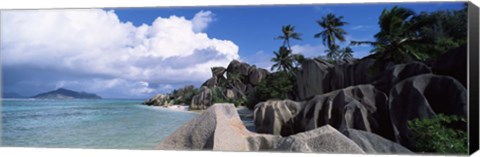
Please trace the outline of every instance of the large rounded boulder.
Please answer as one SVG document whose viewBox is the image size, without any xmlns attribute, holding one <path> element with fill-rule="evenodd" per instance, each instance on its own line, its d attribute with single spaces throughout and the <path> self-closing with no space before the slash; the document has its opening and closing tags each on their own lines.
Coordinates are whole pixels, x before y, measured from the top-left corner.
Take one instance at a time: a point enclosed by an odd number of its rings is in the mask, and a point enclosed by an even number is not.
<svg viewBox="0 0 480 157">
<path fill-rule="evenodd" d="M 156 148 L 167 150 L 203 150 L 226 151 L 278 151 L 330 153 L 364 153 L 361 147 L 331 126 L 327 125 L 310 131 L 304 132 L 286 137 L 282 137 L 277 135 L 261 134 L 248 131 L 243 124 L 233 104 L 214 104 L 203 113 L 179 128 L 172 134 L 165 138 Z"/>
<path fill-rule="evenodd" d="M 357 144 L 329 125 L 325 125 L 325 126 L 312 130 L 293 135 L 283 138 L 279 141 L 278 145 L 275 150 L 285 151 L 300 152 L 315 152 L 336 153 L 340 153 L 361 154 L 365 153 Z"/>
<path fill-rule="evenodd" d="M 193 96 L 192 101 L 191 99 L 190 109 L 195 110 L 199 110 L 208 108 L 212 103 L 212 101 L 213 97 L 212 92 L 208 87 L 204 86 L 202 86 L 200 91 L 197 95 Z"/>
<path fill-rule="evenodd" d="M 365 57 L 367 58 L 360 59 L 354 66 L 354 71 L 351 75 L 355 77 L 355 85 L 360 84 L 365 84 L 370 83 L 378 79 L 379 75 L 380 74 L 377 74 L 372 71 L 372 67 L 373 67 L 376 61 L 375 59 L 370 57 Z"/>
<path fill-rule="evenodd" d="M 229 75 L 229 73 L 236 73 L 240 74 L 244 76 L 248 76 L 248 75 L 250 71 L 251 66 L 249 64 L 240 62 L 241 61 L 236 60 L 232 60 L 228 66 L 227 67 L 226 72 L 227 70 L 227 75 Z"/>
<path fill-rule="evenodd" d="M 390 92 L 389 106 L 392 123 L 394 125 L 395 133 L 395 140 L 408 148 L 412 148 L 413 146 L 414 139 L 410 139 L 411 133 L 407 125 L 408 121 L 415 119 L 419 119 L 430 118 L 439 113 L 447 115 L 457 115 L 462 117 L 466 117 L 467 111 L 467 91 L 461 83 L 452 77 L 429 74 L 423 74 L 406 79 L 396 84 Z"/>
<path fill-rule="evenodd" d="M 461 82 L 464 87 L 468 86 L 467 85 L 467 45 L 463 45 L 459 47 L 451 50 L 450 50 L 436 59 L 432 66 L 432 69 L 433 73 L 441 75 L 447 75 L 452 77 Z"/>
<path fill-rule="evenodd" d="M 302 104 L 294 101 L 288 100 L 270 100 L 265 102 L 261 102 L 256 105 L 254 111 L 254 120 L 256 132 L 261 133 L 266 133 L 270 134 L 286 136 L 292 134 L 293 134 L 293 119 L 298 113 L 302 109 Z"/>
<path fill-rule="evenodd" d="M 373 83 L 376 88 L 383 92 L 388 93 L 389 93 L 390 89 L 397 83 L 407 78 L 418 75 L 431 73 L 431 71 L 429 67 L 428 67 L 424 64 L 420 62 L 410 62 L 412 63 L 400 64 L 387 68 L 388 69 L 383 72 L 383 74 L 380 79 L 376 81 Z"/>
<path fill-rule="evenodd" d="M 297 100 L 305 100 L 310 98 L 316 95 L 322 94 L 326 91 L 325 86 L 323 82 L 327 76 L 329 69 L 332 65 L 319 59 L 306 59 L 302 64 L 302 70 L 297 73 L 296 78 L 297 82 L 296 83 L 297 96 Z"/>
<path fill-rule="evenodd" d="M 295 118 L 294 126 L 295 132 L 301 132 L 315 129 L 324 125 L 329 125 L 341 131 L 350 128 L 381 134 L 383 136 L 393 136 L 391 124 L 389 118 L 388 113 L 382 113 L 387 111 L 387 95 L 376 89 L 371 85 L 358 85 L 316 96 L 313 98 L 305 102 L 304 106 Z M 381 114 L 377 112 L 382 112 Z"/>
<path fill-rule="evenodd" d="M 204 82 L 201 86 L 205 86 L 209 88 L 213 88 L 213 87 L 217 86 L 218 79 L 217 77 L 213 77 Z"/>
<path fill-rule="evenodd" d="M 211 69 L 212 73 L 212 77 L 223 77 L 223 76 L 226 71 L 227 70 L 223 67 L 212 67 Z"/>
<path fill-rule="evenodd" d="M 214 104 L 199 116 L 183 125 L 172 134 L 167 137 L 156 147 L 157 149 L 174 150 L 206 150 L 229 151 L 257 151 L 261 149 L 272 149 L 276 142 L 281 138 L 280 136 L 266 135 L 259 135 L 251 132 L 246 129 L 238 115 L 236 109 L 233 104 Z"/>
<path fill-rule="evenodd" d="M 378 154 L 414 154 L 411 151 L 399 144 L 372 133 L 360 130 L 352 129 L 347 129 L 342 132 L 344 135 L 353 141 L 359 146 L 367 153 Z"/>
<path fill-rule="evenodd" d="M 266 76 L 270 73 L 267 70 L 259 68 L 252 68 L 252 69 L 249 73 L 249 80 L 250 84 L 254 85 L 258 85 L 262 80 L 266 78 Z"/>
</svg>

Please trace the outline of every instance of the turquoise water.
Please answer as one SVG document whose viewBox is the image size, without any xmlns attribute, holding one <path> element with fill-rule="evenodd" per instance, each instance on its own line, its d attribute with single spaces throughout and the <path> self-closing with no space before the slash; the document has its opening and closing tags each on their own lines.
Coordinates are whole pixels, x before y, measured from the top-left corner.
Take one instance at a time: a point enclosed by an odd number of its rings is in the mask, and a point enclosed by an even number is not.
<svg viewBox="0 0 480 157">
<path fill-rule="evenodd" d="M 2 106 L 1 111 L 2 121 L 1 146 L 14 147 L 32 147 L 55 148 L 90 148 L 113 149 L 152 149 L 164 138 L 172 133 L 182 125 L 199 114 L 189 112 L 175 111 L 154 107 L 140 105 L 141 100 L 110 100 L 106 99 L 92 100 L 43 100 L 13 99 L 11 100 L 2 100 Z"/>
</svg>

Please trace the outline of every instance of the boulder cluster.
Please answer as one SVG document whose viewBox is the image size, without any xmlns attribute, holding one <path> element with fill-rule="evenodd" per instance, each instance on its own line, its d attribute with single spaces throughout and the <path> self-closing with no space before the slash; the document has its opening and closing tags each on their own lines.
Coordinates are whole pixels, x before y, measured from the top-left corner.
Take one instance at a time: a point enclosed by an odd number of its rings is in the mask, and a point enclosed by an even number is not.
<svg viewBox="0 0 480 157">
<path fill-rule="evenodd" d="M 144 102 L 144 104 L 148 105 L 159 106 L 167 106 L 165 107 L 172 105 L 173 105 L 172 101 L 169 101 L 169 96 L 165 94 L 158 94 L 149 99 Z"/>
<path fill-rule="evenodd" d="M 415 139 L 411 139 L 411 132 L 407 126 L 408 120 L 430 118 L 437 114 L 454 115 L 467 118 L 467 91 L 465 85 L 467 68 L 452 70 L 458 67 L 466 67 L 466 56 L 461 54 L 466 53 L 466 49 L 455 49 L 434 60 L 430 61 L 430 65 L 419 62 L 413 62 L 402 64 L 388 64 L 383 71 L 374 73 L 371 69 L 375 60 L 368 58 L 357 61 L 334 65 L 315 59 L 306 60 L 302 65 L 302 70 L 298 72 L 296 88 L 297 92 L 296 100 L 270 100 L 259 103 L 255 106 L 254 117 L 257 132 L 285 136 L 289 136 L 329 125 L 341 132 L 347 132 L 351 129 L 369 133 L 401 145 L 415 152 Z M 465 130 L 464 126 L 455 129 Z M 445 55 L 451 58 L 449 60 L 445 59 Z"/>
<path fill-rule="evenodd" d="M 237 100 L 239 99 L 246 100 L 248 95 L 254 92 L 254 88 L 270 73 L 266 69 L 258 68 L 254 65 L 250 65 L 246 63 L 240 62 L 237 60 L 233 60 L 226 68 L 222 67 L 211 67 L 212 77 L 206 81 L 201 85 L 201 89 L 199 93 L 193 97 L 190 105 L 190 109 L 206 109 L 214 103 L 213 97 L 218 97 L 223 100 Z"/>
<path fill-rule="evenodd" d="M 241 121 L 235 108 L 232 104 L 218 104 L 211 106 L 212 89 L 218 87 L 225 89 L 223 95 L 234 98 L 245 97 L 255 90 L 256 85 L 269 74 L 268 71 L 233 60 L 227 68 L 218 67 L 212 68 L 213 76 L 202 85 L 200 93 L 194 96 L 191 107 L 198 109 L 208 109 L 201 115 L 183 126 L 163 141 L 157 148 L 162 149 L 189 149 L 239 151 L 256 151 L 267 150 L 311 152 L 364 153 L 410 153 L 415 150 L 415 139 L 411 139 L 411 132 L 407 126 L 407 122 L 414 119 L 431 118 L 437 114 L 454 115 L 466 118 L 467 114 L 466 65 L 466 46 L 448 52 L 434 60 L 426 62 L 411 62 L 403 64 L 385 63 L 381 70 L 372 70 L 376 60 L 368 57 L 360 60 L 344 62 L 340 64 L 331 64 L 318 59 L 307 59 L 302 63 L 302 67 L 296 74 L 295 94 L 291 99 L 279 100 L 268 100 L 255 105 L 253 112 L 255 132 L 248 131 Z M 227 78 L 223 77 L 226 71 Z"/>
<path fill-rule="evenodd" d="M 257 86 L 269 73 L 266 69 L 258 68 L 254 65 L 250 65 L 233 59 L 226 68 L 222 67 L 211 67 L 212 77 L 204 82 L 200 87 L 197 93 L 192 97 L 189 105 L 189 109 L 194 110 L 202 110 L 207 108 L 213 104 L 215 97 L 222 100 L 247 100 L 247 97 L 252 94 Z M 170 100 L 175 100 L 185 96 L 183 95 L 170 96 L 165 94 L 159 94 L 146 101 L 143 104 L 158 106 L 168 106 L 174 103 Z"/>
<path fill-rule="evenodd" d="M 407 154 L 412 152 L 396 143 L 392 142 L 372 133 L 354 129 L 348 129 L 342 132 L 329 125 L 325 125 L 316 129 L 284 137 L 273 134 L 264 134 L 252 132 L 246 129 L 241 120 L 233 104 L 215 104 L 193 120 L 185 124 L 172 134 L 164 139 L 156 148 L 166 150 L 204 150 L 227 151 L 280 151 L 303 152 L 357 153 L 359 154 L 368 153 L 386 153 Z"/>
</svg>

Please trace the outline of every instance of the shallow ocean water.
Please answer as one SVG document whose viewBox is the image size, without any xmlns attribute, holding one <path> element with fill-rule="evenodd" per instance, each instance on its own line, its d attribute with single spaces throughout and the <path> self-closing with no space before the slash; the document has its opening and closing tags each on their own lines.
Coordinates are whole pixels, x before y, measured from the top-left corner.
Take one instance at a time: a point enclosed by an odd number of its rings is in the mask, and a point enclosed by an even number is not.
<svg viewBox="0 0 480 157">
<path fill-rule="evenodd" d="M 155 107 L 141 105 L 142 100 L 126 100 L 104 99 L 92 100 L 86 99 L 64 100 L 11 99 L 2 100 L 1 113 L 2 118 L 1 133 L 1 146 L 6 147 L 30 147 L 53 148 L 89 148 L 112 149 L 152 149 L 164 138 L 172 133 L 181 126 L 198 115 L 197 113 L 176 111 Z"/>
</svg>

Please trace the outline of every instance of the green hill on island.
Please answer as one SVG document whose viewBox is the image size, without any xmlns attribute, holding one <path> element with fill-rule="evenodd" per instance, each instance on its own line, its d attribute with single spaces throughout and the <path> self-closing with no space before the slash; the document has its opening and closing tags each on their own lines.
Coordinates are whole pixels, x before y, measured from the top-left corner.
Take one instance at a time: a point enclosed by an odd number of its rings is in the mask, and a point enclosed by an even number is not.
<svg viewBox="0 0 480 157">
<path fill-rule="evenodd" d="M 83 92 L 84 91 L 80 92 L 74 91 L 62 88 L 59 88 L 59 89 L 52 91 L 44 93 L 42 93 L 32 97 L 32 98 L 45 99 L 101 99 L 101 97 L 95 94 Z"/>
</svg>

